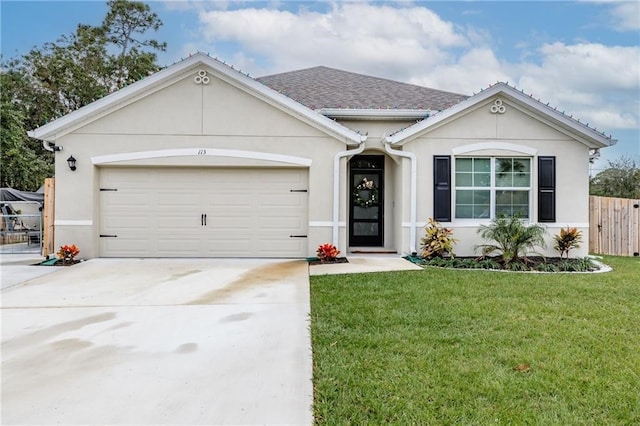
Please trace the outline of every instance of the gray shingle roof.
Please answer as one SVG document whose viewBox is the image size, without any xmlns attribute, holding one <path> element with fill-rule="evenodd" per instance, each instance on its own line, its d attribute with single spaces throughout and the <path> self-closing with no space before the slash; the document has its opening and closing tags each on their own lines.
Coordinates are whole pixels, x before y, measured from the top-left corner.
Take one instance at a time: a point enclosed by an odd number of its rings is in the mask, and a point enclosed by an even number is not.
<svg viewBox="0 0 640 426">
<path fill-rule="evenodd" d="M 314 110 L 325 108 L 360 109 L 387 109 L 432 110 L 437 111 L 446 109 L 468 98 L 468 96 L 361 74 L 354 73 L 322 66 L 260 77 L 256 80 Z"/>
</svg>

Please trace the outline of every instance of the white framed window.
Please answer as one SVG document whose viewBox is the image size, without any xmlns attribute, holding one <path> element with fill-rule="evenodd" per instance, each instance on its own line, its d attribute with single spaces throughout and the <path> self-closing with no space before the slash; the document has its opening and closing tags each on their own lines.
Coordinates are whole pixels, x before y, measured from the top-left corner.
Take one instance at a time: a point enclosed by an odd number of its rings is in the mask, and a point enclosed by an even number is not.
<svg viewBox="0 0 640 426">
<path fill-rule="evenodd" d="M 456 157 L 455 162 L 455 219 L 492 219 L 502 215 L 509 217 L 517 215 L 522 218 L 527 219 L 531 217 L 531 194 L 532 190 L 531 171 L 532 162 L 531 158 L 519 157 Z"/>
</svg>

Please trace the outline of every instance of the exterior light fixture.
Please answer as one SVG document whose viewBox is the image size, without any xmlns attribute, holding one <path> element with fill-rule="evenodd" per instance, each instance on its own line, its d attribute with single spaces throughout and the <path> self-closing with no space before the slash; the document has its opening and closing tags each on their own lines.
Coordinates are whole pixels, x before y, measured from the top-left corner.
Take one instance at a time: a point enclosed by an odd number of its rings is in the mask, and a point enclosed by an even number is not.
<svg viewBox="0 0 640 426">
<path fill-rule="evenodd" d="M 58 152 L 63 150 L 63 148 L 62 146 L 58 146 L 53 142 L 43 142 L 46 144 L 45 149 L 46 149 L 52 152 Z"/>
<path fill-rule="evenodd" d="M 76 166 L 76 159 L 72 156 L 70 156 L 67 160 L 68 165 L 71 170 L 71 171 L 75 171 L 77 167 Z"/>
</svg>

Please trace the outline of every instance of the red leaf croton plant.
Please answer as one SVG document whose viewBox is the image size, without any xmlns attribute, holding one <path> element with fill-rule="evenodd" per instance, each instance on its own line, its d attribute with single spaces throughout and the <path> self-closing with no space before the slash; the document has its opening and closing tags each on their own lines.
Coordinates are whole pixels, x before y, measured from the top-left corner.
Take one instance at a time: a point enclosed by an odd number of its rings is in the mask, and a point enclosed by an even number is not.
<svg viewBox="0 0 640 426">
<path fill-rule="evenodd" d="M 73 262 L 74 258 L 78 255 L 80 251 L 75 244 L 72 245 L 62 245 L 57 253 L 58 258 L 62 260 L 64 263 Z"/>
<path fill-rule="evenodd" d="M 340 252 L 334 245 L 326 243 L 328 244 L 323 244 L 319 246 L 316 252 L 317 257 L 322 261 L 332 261 L 336 259 Z"/>
</svg>

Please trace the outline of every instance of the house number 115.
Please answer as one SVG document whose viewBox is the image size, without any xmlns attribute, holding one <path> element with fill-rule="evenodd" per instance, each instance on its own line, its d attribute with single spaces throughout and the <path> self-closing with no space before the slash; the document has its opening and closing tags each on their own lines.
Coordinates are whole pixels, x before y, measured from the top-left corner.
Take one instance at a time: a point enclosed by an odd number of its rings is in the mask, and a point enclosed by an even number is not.
<svg viewBox="0 0 640 426">
<path fill-rule="evenodd" d="M 198 155 L 206 155 L 206 149 L 198 149 L 197 154 Z"/>
</svg>

